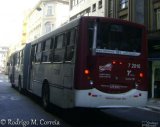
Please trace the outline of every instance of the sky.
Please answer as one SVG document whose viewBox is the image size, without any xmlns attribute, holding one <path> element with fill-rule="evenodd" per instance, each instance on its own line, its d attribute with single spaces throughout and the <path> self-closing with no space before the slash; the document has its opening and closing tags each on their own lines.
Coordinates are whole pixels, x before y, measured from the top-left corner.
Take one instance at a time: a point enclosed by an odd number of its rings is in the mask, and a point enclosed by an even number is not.
<svg viewBox="0 0 160 127">
<path fill-rule="evenodd" d="M 39 1 L 40 0 L 2 0 L 0 6 L 0 46 L 9 46 L 13 45 L 17 43 L 21 40 L 22 30 L 22 25 L 24 17 L 24 12 L 25 12 L 29 9 L 33 8 Z"/>
</svg>

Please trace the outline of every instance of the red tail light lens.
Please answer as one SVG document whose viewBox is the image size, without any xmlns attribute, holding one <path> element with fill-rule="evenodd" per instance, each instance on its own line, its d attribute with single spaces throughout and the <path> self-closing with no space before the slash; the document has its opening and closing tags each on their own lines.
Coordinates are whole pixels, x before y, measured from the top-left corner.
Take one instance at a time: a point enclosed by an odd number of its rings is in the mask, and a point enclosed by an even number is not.
<svg viewBox="0 0 160 127">
<path fill-rule="evenodd" d="M 87 69 L 85 69 L 84 72 L 84 74 L 88 75 L 89 73 L 90 75 L 90 71 Z"/>
<path fill-rule="evenodd" d="M 116 64 L 116 61 L 112 61 L 112 64 Z"/>
<path fill-rule="evenodd" d="M 140 78 L 143 78 L 144 77 L 144 73 L 142 72 L 139 74 Z"/>
</svg>

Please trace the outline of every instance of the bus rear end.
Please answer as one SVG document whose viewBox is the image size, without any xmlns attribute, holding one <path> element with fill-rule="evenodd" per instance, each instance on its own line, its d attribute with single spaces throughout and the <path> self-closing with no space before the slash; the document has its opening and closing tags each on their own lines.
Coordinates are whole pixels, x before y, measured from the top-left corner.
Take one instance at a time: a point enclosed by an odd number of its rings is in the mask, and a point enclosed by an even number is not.
<svg viewBox="0 0 160 127">
<path fill-rule="evenodd" d="M 81 18 L 79 40 L 77 47 L 77 53 L 75 77 L 75 106 L 86 107 L 100 108 L 111 107 L 120 107 L 141 106 L 146 104 L 147 98 L 147 61 L 146 32 L 144 26 L 130 22 L 112 19 L 91 17 Z"/>
</svg>

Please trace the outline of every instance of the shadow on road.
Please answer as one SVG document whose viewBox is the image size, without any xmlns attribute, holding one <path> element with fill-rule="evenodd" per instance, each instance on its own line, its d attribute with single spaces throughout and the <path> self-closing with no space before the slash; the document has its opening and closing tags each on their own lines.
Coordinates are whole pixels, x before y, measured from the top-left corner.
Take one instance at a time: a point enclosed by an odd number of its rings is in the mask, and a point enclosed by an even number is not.
<svg viewBox="0 0 160 127">
<path fill-rule="evenodd" d="M 63 109 L 51 104 L 48 111 L 47 112 L 54 116 L 58 117 L 60 119 L 71 126 L 72 127 L 142 127 L 142 123 L 137 123 L 124 120 L 106 113 L 98 109 L 82 108 L 67 109 Z M 27 93 L 24 94 L 26 95 L 30 98 L 36 103 L 42 107 L 41 104 L 41 99 L 38 97 L 34 95 Z"/>
<path fill-rule="evenodd" d="M 54 116 L 58 117 L 59 118 L 63 121 L 68 124 L 72 127 L 142 127 L 142 123 L 137 123 L 124 120 L 106 113 L 101 111 L 100 109 L 81 108 L 67 109 L 63 109 L 51 104 L 49 108 L 49 110 L 47 110 L 47 112 Z M 38 97 L 34 95 L 27 93 L 24 94 L 26 95 L 30 98 L 36 103 L 42 107 L 41 104 L 41 99 Z"/>
<path fill-rule="evenodd" d="M 74 127 L 140 127 L 142 126 L 141 123 L 135 123 L 123 120 L 116 117 L 114 117 L 103 112 L 102 112 L 98 109 L 79 108 L 73 109 L 64 109 L 66 110 L 53 106 L 51 106 L 49 112 L 53 113 L 52 114 L 57 116 L 64 120 L 65 122 Z"/>
</svg>

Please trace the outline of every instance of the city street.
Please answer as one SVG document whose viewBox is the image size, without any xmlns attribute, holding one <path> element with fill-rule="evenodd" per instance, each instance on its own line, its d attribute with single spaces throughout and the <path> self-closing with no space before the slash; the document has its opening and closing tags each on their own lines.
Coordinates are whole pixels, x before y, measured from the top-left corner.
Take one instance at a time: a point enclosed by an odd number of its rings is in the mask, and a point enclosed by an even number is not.
<svg viewBox="0 0 160 127">
<path fill-rule="evenodd" d="M 0 127 L 160 127 L 160 0 L 33 0 L 21 0 L 7 1 L 3 0 L 0 6 L 1 18 L 0 23 L 1 27 L 0 48 Z"/>
<path fill-rule="evenodd" d="M 143 127 L 159 127 L 160 125 L 160 111 L 155 111 L 151 109 L 143 107 L 138 108 L 120 109 L 119 108 L 115 109 L 90 110 L 89 109 L 83 110 L 82 109 L 69 111 L 63 111 L 59 109 L 55 108 L 50 110 L 48 114 L 46 111 L 44 111 L 39 102 L 40 101 L 35 101 L 35 98 L 21 94 L 15 89 L 11 88 L 11 86 L 6 75 L 0 74 L 0 127 L 6 127 L 6 126 L 10 127 L 14 126 L 25 127 L 32 127 L 41 126 L 46 127 L 50 126 L 55 127 L 53 126 L 60 127 L 117 127 L 121 126 L 126 127 L 124 126 L 131 127 L 138 127 L 136 126 Z"/>
<path fill-rule="evenodd" d="M 11 87 L 10 83 L 8 83 L 8 79 L 6 75 L 4 75 L 0 74 L 0 127 L 6 127 L 8 124 L 8 127 L 18 127 L 16 126 L 23 127 L 31 127 L 29 126 L 37 127 L 41 126 L 46 127 L 50 126 L 65 127 L 70 127 L 65 123 L 60 119 L 52 114 L 45 112 L 40 105 L 28 97 L 21 94 L 16 90 L 12 88 Z"/>
</svg>

